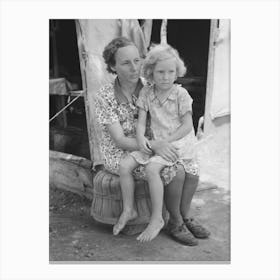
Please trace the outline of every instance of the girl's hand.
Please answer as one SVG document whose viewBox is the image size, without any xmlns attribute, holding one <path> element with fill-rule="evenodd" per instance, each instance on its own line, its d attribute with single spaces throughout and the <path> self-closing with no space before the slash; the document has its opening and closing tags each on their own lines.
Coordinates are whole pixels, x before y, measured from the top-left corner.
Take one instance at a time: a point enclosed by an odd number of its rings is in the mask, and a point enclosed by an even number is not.
<svg viewBox="0 0 280 280">
<path fill-rule="evenodd" d="M 170 143 L 169 143 L 166 141 L 153 141 L 152 148 L 153 151 L 158 155 L 165 159 L 165 160 L 175 162 L 178 158 L 178 152 L 176 147 Z"/>
<path fill-rule="evenodd" d="M 137 140 L 139 148 L 139 150 L 144 152 L 148 154 L 151 154 L 152 153 L 151 146 L 149 140 L 145 137 L 144 136 L 138 139 Z"/>
</svg>

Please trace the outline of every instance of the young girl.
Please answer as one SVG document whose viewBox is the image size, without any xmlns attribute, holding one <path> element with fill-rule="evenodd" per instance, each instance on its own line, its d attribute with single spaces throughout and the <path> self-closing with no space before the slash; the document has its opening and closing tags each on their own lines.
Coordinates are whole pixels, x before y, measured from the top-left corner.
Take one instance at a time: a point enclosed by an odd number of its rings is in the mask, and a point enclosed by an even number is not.
<svg viewBox="0 0 280 280">
<path fill-rule="evenodd" d="M 160 172 L 163 167 L 174 165 L 175 162 L 169 161 L 157 155 L 153 155 L 151 142 L 144 136 L 146 127 L 147 115 L 149 111 L 151 119 L 151 128 L 153 136 L 153 140 L 162 141 L 167 141 L 175 146 L 179 156 L 176 163 L 180 163 L 184 166 L 185 171 L 194 175 L 198 175 L 198 165 L 195 158 L 195 150 L 194 148 L 196 141 L 192 120 L 192 99 L 186 90 L 181 86 L 174 84 L 175 80 L 185 74 L 186 69 L 176 50 L 168 45 L 157 45 L 148 53 L 143 65 L 143 76 L 150 83 L 141 90 L 136 104 L 139 108 L 139 113 L 137 127 L 137 140 L 139 147 L 139 151 L 132 152 L 130 155 L 123 159 L 120 165 L 120 175 L 121 187 L 129 184 L 134 186 L 132 171 L 140 164 L 145 165 L 145 169 L 149 186 L 150 194 L 152 205 L 152 211 L 150 221 L 147 227 L 136 239 L 140 241 L 149 241 L 156 237 L 162 228 L 164 224 L 162 216 L 163 198 L 163 184 L 160 176 Z M 114 227 L 114 234 L 118 234 L 120 230 L 124 227 L 127 221 L 135 217 L 136 211 L 133 205 L 129 211 L 123 212 L 118 222 Z"/>
</svg>

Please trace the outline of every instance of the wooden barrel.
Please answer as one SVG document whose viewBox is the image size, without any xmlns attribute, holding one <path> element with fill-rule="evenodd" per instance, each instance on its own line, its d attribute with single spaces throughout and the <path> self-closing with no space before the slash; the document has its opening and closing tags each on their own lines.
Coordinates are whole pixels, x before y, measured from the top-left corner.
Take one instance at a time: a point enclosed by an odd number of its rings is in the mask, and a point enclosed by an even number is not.
<svg viewBox="0 0 280 280">
<path fill-rule="evenodd" d="M 122 197 L 119 177 L 104 170 L 100 170 L 95 176 L 93 182 L 93 198 L 91 210 L 91 214 L 95 220 L 107 224 L 114 224 L 117 222 L 120 215 L 122 211 Z M 138 213 L 138 217 L 136 219 L 129 221 L 127 225 L 147 224 L 149 221 L 151 213 L 151 202 L 149 192 L 149 188 L 147 182 L 142 180 L 135 180 L 135 201 L 136 209 Z M 167 213 L 164 206 L 163 212 L 163 216 L 166 221 L 167 219 Z"/>
</svg>

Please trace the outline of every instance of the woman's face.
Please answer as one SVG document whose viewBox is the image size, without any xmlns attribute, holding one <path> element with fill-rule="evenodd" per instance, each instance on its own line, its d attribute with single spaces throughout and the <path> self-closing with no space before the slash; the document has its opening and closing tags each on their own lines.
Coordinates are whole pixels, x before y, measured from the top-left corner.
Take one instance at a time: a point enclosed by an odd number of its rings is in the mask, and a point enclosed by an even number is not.
<svg viewBox="0 0 280 280">
<path fill-rule="evenodd" d="M 123 47 L 118 49 L 115 55 L 115 59 L 116 63 L 114 67 L 110 67 L 114 70 L 115 70 L 121 82 L 133 83 L 137 83 L 139 79 L 140 75 L 140 71 L 142 62 L 139 53 L 138 49 L 134 46 L 132 45 L 128 45 L 130 46 Z"/>
</svg>

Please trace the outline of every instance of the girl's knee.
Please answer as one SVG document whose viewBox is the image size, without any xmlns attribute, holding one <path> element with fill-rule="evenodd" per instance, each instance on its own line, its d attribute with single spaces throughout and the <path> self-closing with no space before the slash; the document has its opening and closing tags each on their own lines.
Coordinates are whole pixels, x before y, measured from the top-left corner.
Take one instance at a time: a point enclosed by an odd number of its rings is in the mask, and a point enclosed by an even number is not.
<svg viewBox="0 0 280 280">
<path fill-rule="evenodd" d="M 159 176 L 160 172 L 161 169 L 157 166 L 153 164 L 148 164 L 145 169 L 147 177 L 148 178 L 152 178 L 156 176 Z"/>
<path fill-rule="evenodd" d="M 132 173 L 133 170 L 137 167 L 135 162 L 133 158 L 129 157 L 128 158 L 124 158 L 123 161 L 122 159 L 119 165 L 119 170 L 120 174 L 128 174 Z"/>
</svg>

